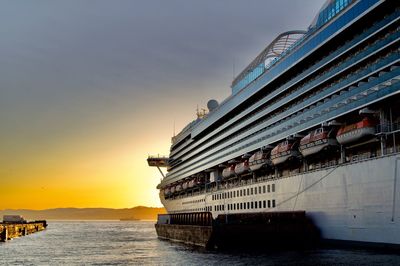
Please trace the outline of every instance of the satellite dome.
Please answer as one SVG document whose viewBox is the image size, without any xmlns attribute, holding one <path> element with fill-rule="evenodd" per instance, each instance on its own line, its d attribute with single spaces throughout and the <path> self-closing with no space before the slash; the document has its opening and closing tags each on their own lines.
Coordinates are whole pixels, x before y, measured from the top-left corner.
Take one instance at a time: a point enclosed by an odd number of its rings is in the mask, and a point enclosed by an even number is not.
<svg viewBox="0 0 400 266">
<path fill-rule="evenodd" d="M 214 110 L 218 107 L 219 104 L 218 101 L 217 101 L 213 99 L 212 99 L 210 100 L 209 100 L 207 104 L 207 108 L 209 109 L 209 113 L 210 112 Z"/>
</svg>

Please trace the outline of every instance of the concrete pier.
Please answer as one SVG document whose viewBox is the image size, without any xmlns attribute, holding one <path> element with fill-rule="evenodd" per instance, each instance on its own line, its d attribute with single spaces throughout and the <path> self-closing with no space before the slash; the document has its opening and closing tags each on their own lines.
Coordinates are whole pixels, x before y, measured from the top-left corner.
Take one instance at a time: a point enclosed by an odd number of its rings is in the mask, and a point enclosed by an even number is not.
<svg viewBox="0 0 400 266">
<path fill-rule="evenodd" d="M 273 212 L 219 215 L 216 219 L 212 219 L 211 213 L 193 213 L 171 214 L 159 215 L 157 224 L 155 226 L 159 238 L 182 242 L 189 244 L 211 248 L 219 248 L 243 246 L 256 246 L 261 247 L 265 246 L 274 247 L 296 247 L 296 245 L 313 244 L 319 240 L 319 232 L 312 222 L 306 216 L 304 211 L 294 211 L 292 212 Z"/>
<path fill-rule="evenodd" d="M 46 221 L 31 221 L 33 222 L 19 223 L 0 223 L 0 242 L 4 242 L 11 239 L 31 234 L 46 229 L 47 225 Z"/>
</svg>

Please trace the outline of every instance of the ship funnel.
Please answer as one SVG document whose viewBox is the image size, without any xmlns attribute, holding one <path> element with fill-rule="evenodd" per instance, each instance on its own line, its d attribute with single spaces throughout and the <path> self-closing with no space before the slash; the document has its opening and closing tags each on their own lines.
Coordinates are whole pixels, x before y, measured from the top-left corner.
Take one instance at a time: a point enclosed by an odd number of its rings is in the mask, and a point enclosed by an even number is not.
<svg viewBox="0 0 400 266">
<path fill-rule="evenodd" d="M 207 104 L 207 109 L 208 107 L 209 112 L 211 112 L 216 109 L 219 105 L 218 101 L 217 101 L 213 99 L 209 100 Z"/>
</svg>

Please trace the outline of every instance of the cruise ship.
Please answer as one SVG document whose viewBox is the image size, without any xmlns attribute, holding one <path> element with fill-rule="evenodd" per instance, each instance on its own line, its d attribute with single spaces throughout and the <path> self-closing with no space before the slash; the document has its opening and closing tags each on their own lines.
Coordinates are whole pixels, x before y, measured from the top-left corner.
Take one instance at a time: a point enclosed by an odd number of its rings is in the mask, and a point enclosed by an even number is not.
<svg viewBox="0 0 400 266">
<path fill-rule="evenodd" d="M 169 156 L 156 156 L 147 158 L 149 165 L 158 167 L 163 177 L 158 187 L 161 201 L 169 214 L 207 213 L 214 219 L 221 215 L 235 214 L 304 211 L 318 228 L 323 239 L 331 240 L 400 245 L 400 96 L 400 1 L 380 0 L 327 0 L 307 29 L 284 32 L 275 38 L 232 82 L 230 96 L 220 103 L 214 100 L 207 102 L 208 110 L 199 110 L 197 119 L 188 124 L 180 133 L 173 137 Z M 166 175 L 159 167 L 167 167 Z"/>
</svg>

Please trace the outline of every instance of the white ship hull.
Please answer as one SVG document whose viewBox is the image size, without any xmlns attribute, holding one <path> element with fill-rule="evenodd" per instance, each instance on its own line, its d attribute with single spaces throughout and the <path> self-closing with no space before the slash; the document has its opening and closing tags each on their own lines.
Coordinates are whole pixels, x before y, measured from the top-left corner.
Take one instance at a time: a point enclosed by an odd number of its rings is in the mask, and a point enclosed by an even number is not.
<svg viewBox="0 0 400 266">
<path fill-rule="evenodd" d="M 265 180 L 244 185 L 200 194 L 189 197 L 165 200 L 161 194 L 162 202 L 169 213 L 206 211 L 206 207 L 211 206 L 213 218 L 225 213 L 234 213 L 284 211 L 305 210 L 307 214 L 321 231 L 322 239 L 354 241 L 393 244 L 400 244 L 400 155 L 390 155 L 326 168 L 306 173 L 283 178 Z M 261 206 L 252 209 L 228 210 L 228 205 L 251 202 L 273 201 L 276 203 L 275 207 Z M 259 193 L 239 197 L 239 190 L 256 188 Z M 212 195 L 234 192 L 238 192 L 238 197 L 227 197 L 220 199 Z M 215 207 L 224 205 L 223 211 L 215 211 Z M 270 192 L 262 190 L 264 186 L 272 188 Z"/>
</svg>

